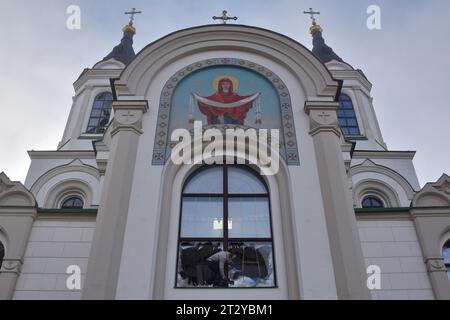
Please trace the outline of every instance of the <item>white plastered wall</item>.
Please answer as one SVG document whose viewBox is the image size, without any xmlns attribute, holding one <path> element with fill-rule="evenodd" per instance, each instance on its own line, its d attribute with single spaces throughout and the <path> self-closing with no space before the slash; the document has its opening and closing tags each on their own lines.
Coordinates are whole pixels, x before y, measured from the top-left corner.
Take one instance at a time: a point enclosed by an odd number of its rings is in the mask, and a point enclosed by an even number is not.
<svg viewBox="0 0 450 320">
<path fill-rule="evenodd" d="M 79 266 L 81 270 L 81 283 L 83 288 L 84 276 L 89 255 L 91 243 L 95 226 L 95 217 L 89 219 L 71 220 L 58 219 L 46 220 L 39 219 L 34 222 L 27 248 L 25 253 L 24 262 L 16 286 L 15 292 L 13 298 L 17 300 L 23 299 L 30 300 L 40 299 L 77 300 L 81 299 L 81 291 L 77 290 L 69 290 L 66 284 L 69 274 L 66 273 L 68 266 L 73 265 Z"/>
<path fill-rule="evenodd" d="M 392 299 L 434 299 L 434 297 L 423 256 L 414 225 L 412 221 L 408 220 L 383 220 L 362 220 L 358 221 L 358 225 L 363 253 L 365 259 L 366 267 L 370 265 L 378 265 L 381 269 L 381 290 L 372 290 L 371 292 L 373 299 L 389 300 Z"/>
</svg>

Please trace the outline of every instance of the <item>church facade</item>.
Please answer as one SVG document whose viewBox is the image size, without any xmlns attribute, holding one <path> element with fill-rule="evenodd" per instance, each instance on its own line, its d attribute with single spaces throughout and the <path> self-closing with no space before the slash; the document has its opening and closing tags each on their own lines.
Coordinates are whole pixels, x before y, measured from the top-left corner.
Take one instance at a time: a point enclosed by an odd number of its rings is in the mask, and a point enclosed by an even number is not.
<svg viewBox="0 0 450 320">
<path fill-rule="evenodd" d="M 109 55 L 89 69 L 85 69 L 73 85 L 76 93 L 61 143 L 53 151 L 29 151 L 31 164 L 24 184 L 10 180 L 4 172 L 0 176 L 0 299 L 414 299 L 450 299 L 450 177 L 444 174 L 439 180 L 420 187 L 413 164 L 414 152 L 389 150 L 382 136 L 372 102 L 370 82 L 361 70 L 353 68 L 324 43 L 321 27 L 314 22 L 310 29 L 313 39 L 312 51 L 292 39 L 269 30 L 241 25 L 208 25 L 177 31 L 149 44 L 136 55 L 132 46 L 135 29 L 131 23 L 124 27 L 122 41 Z M 275 171 L 265 175 L 259 157 L 251 157 L 251 143 L 260 132 L 268 132 L 269 140 L 257 143 L 280 157 Z M 184 129 L 193 146 L 204 155 L 200 161 L 176 163 L 171 156 L 178 151 L 174 131 Z M 213 138 L 205 138 L 204 132 L 224 133 L 228 130 L 247 132 L 249 136 L 234 140 L 236 148 L 205 152 Z M 227 262 L 215 264 L 212 256 L 227 257 Z"/>
</svg>

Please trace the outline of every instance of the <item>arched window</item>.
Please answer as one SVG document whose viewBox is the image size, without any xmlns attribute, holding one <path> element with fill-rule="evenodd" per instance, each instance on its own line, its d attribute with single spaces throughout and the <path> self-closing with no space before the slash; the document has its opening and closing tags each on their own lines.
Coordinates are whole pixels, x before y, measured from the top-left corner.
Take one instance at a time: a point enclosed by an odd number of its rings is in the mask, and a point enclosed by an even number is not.
<svg viewBox="0 0 450 320">
<path fill-rule="evenodd" d="M 82 209 L 84 205 L 84 203 L 81 197 L 77 196 L 71 196 L 67 198 L 62 202 L 61 207 L 63 209 Z"/>
<path fill-rule="evenodd" d="M 5 248 L 2 242 L 0 240 L 0 268 L 1 268 L 5 254 Z"/>
<path fill-rule="evenodd" d="M 191 175 L 187 180 L 183 188 L 181 209 L 177 274 L 176 287 L 274 287 L 276 283 L 274 267 L 272 231 L 268 188 L 263 180 L 258 174 L 248 167 L 236 165 L 202 167 Z M 231 261 L 224 263 L 227 256 Z M 226 253 L 230 249 L 232 253 Z"/>
<path fill-rule="evenodd" d="M 341 94 L 339 98 L 339 107 L 337 111 L 339 125 L 342 131 L 345 136 L 356 136 L 360 135 L 360 132 L 356 116 L 351 98 L 345 94 Z"/>
<path fill-rule="evenodd" d="M 443 252 L 444 262 L 447 269 L 447 271 L 449 282 L 450 280 L 450 240 L 448 240 L 445 244 L 443 248 Z"/>
<path fill-rule="evenodd" d="M 384 208 L 384 204 L 383 201 L 378 198 L 374 196 L 368 196 L 364 197 L 361 204 L 362 204 L 362 208 Z"/>
<path fill-rule="evenodd" d="M 96 96 L 94 101 L 89 120 L 86 132 L 93 134 L 101 134 L 105 132 L 106 127 L 109 122 L 111 111 L 113 99 L 112 94 L 108 92 L 104 92 Z"/>
</svg>

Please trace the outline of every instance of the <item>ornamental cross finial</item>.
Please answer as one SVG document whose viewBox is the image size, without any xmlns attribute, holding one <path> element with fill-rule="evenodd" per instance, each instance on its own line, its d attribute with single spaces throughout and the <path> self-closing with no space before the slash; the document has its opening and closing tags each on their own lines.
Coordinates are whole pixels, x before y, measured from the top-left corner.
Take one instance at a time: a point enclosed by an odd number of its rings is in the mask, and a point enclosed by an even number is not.
<svg viewBox="0 0 450 320">
<path fill-rule="evenodd" d="M 231 17 L 227 16 L 227 12 L 228 13 L 225 9 L 222 13 L 222 16 L 212 16 L 213 20 L 218 20 L 218 19 L 222 20 L 222 23 L 225 24 L 227 23 L 227 20 L 236 20 L 239 18 L 235 17 Z"/>
<path fill-rule="evenodd" d="M 130 20 L 129 24 L 132 25 L 134 20 L 134 16 L 137 14 L 141 14 L 143 12 L 141 11 L 136 11 L 136 8 L 132 8 L 132 11 L 128 12 L 125 12 L 126 15 L 130 15 Z"/>
<path fill-rule="evenodd" d="M 312 21 L 312 25 L 316 25 L 316 22 L 314 14 L 315 15 L 319 15 L 320 13 L 321 12 L 316 12 L 311 8 L 310 7 L 309 11 L 305 11 L 302 13 L 307 14 L 309 14 L 311 18 Z"/>
</svg>

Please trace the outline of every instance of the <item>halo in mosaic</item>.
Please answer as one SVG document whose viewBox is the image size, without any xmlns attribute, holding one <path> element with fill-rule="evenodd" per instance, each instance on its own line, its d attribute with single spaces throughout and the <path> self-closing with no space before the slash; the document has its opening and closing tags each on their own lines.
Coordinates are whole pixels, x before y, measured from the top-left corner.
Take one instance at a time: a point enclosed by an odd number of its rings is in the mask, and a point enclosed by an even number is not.
<svg viewBox="0 0 450 320">
<path fill-rule="evenodd" d="M 169 140 L 171 133 L 175 128 L 185 128 L 192 132 L 193 120 L 201 120 L 204 124 L 203 129 L 216 128 L 223 132 L 227 129 L 270 129 L 280 129 L 280 156 L 289 165 L 299 165 L 298 145 L 297 145 L 290 94 L 286 86 L 278 76 L 266 67 L 247 60 L 232 58 L 216 58 L 196 62 L 183 68 L 170 77 L 164 86 L 160 98 L 156 131 L 156 137 L 153 149 L 152 165 L 164 165 L 170 158 L 171 150 L 177 144 Z M 200 109 L 200 103 L 190 104 L 191 93 L 195 93 L 202 97 L 209 98 L 220 85 L 221 78 L 227 78 L 231 84 L 231 89 L 240 97 L 247 97 L 259 93 L 258 104 L 243 106 L 244 111 L 218 117 L 214 115 L 208 115 L 208 107 Z"/>
</svg>

